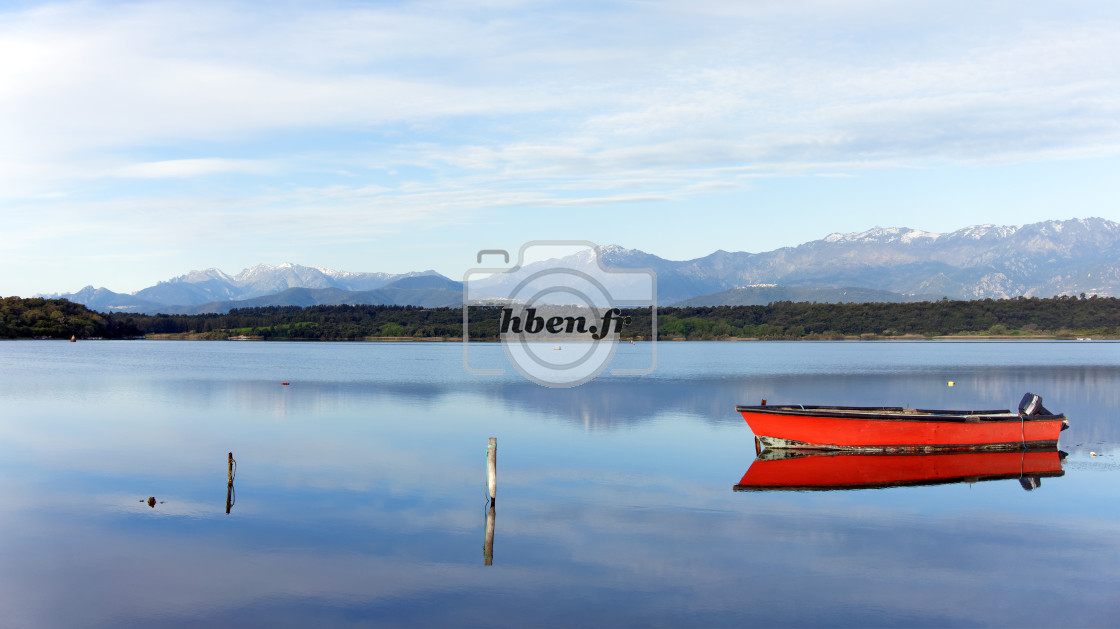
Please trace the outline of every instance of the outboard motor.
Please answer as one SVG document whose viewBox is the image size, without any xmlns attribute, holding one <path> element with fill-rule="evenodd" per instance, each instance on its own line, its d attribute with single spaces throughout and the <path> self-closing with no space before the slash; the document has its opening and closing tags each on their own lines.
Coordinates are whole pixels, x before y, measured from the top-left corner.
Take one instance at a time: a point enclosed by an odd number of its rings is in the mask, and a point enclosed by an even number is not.
<svg viewBox="0 0 1120 629">
<path fill-rule="evenodd" d="M 1023 397 L 1018 407 L 1021 415 L 1053 415 L 1042 404 L 1042 400 L 1041 396 L 1028 392 Z"/>
</svg>

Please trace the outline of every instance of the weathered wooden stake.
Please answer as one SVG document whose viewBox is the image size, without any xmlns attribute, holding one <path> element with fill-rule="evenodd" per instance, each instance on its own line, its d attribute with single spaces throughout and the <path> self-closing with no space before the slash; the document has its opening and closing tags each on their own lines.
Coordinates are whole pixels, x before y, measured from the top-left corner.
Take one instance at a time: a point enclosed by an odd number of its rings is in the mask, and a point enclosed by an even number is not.
<svg viewBox="0 0 1120 629">
<path fill-rule="evenodd" d="M 230 514 L 233 503 L 233 486 L 235 474 L 235 467 L 236 463 L 232 456 L 232 452 L 229 452 L 227 466 L 228 474 L 226 506 L 226 513 Z"/>
<path fill-rule="evenodd" d="M 484 565 L 491 566 L 493 562 L 493 549 L 495 526 L 495 507 L 492 502 L 489 508 L 486 524 L 484 547 Z"/>
<path fill-rule="evenodd" d="M 489 440 L 487 452 L 487 482 L 489 493 L 491 506 L 495 505 L 496 489 L 496 438 L 492 437 Z"/>
</svg>

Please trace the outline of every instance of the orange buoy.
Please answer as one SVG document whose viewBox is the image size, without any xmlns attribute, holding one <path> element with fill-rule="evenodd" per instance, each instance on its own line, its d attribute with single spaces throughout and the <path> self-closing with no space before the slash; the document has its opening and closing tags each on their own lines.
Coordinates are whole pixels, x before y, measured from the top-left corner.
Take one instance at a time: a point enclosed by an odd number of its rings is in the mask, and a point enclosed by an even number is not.
<svg viewBox="0 0 1120 629">
<path fill-rule="evenodd" d="M 282 382 L 281 384 L 286 386 L 290 384 L 289 382 Z"/>
</svg>

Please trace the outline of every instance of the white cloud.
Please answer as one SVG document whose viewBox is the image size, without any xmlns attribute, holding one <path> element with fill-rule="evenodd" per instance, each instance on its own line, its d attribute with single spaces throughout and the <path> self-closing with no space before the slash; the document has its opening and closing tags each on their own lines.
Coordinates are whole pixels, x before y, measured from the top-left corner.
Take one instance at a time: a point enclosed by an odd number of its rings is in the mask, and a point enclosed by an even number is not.
<svg viewBox="0 0 1120 629">
<path fill-rule="evenodd" d="M 271 165 L 264 161 L 215 158 L 169 160 L 131 164 L 117 169 L 115 173 L 117 177 L 134 178 L 174 178 L 193 177 L 226 173 L 237 173 L 260 174 L 267 173 L 273 169 Z"/>
<path fill-rule="evenodd" d="M 308 134 L 288 151 L 330 150 L 331 139 L 315 140 L 316 129 L 330 134 L 382 132 L 400 124 L 432 125 L 442 147 L 454 149 L 464 138 L 486 139 L 483 150 L 499 151 L 517 164 L 554 158 L 559 166 L 583 159 L 582 148 L 565 141 L 575 135 L 592 137 L 608 150 L 640 160 L 667 142 L 682 146 L 726 142 L 717 159 L 834 159 L 837 151 L 884 151 L 899 156 L 960 158 L 959 137 L 938 132 L 942 124 L 980 139 L 972 153 L 999 152 L 996 143 L 1015 133 L 1023 145 L 1052 150 L 1055 140 L 1091 147 L 1103 135 L 1115 140 L 1120 50 L 1112 23 L 1006 25 L 976 43 L 969 27 L 930 24 L 925 35 L 942 43 L 927 49 L 896 45 L 896 54 L 872 55 L 869 49 L 892 46 L 873 39 L 858 44 L 812 20 L 803 24 L 779 5 L 761 3 L 745 11 L 711 2 L 692 12 L 671 4 L 644 10 L 611 5 L 589 16 L 548 5 L 545 19 L 499 5 L 485 9 L 408 5 L 392 8 L 267 9 L 206 4 L 115 5 L 80 2 L 15 13 L 0 30 L 0 53 L 7 60 L 0 74 L 0 137 L 21 162 L 67 163 L 97 154 L 164 149 L 197 142 L 229 148 L 266 142 L 277 134 Z M 878 2 L 841 3 L 870 18 Z M 604 36 L 625 22 L 634 27 L 613 43 Z M 899 128 L 919 129 L 914 147 L 898 135 Z M 168 156 L 150 161 L 186 164 L 197 157 Z M 696 155 L 686 148 L 674 160 L 686 168 Z M 670 17 L 680 17 L 690 29 L 673 29 Z M 521 156 L 513 153 L 531 144 L 542 150 Z M 784 28 L 770 33 L 760 28 L 775 20 Z M 862 29 L 887 40 L 871 23 Z"/>
<path fill-rule="evenodd" d="M 146 207 L 145 227 L 124 230 L 138 238 L 154 230 L 186 250 L 200 233 L 172 226 L 220 218 L 245 228 L 263 215 L 274 218 L 242 238 L 357 235 L 438 222 L 464 223 L 473 213 L 493 208 L 592 204 L 626 199 L 682 201 L 717 190 L 744 190 L 747 180 L 883 168 L 1021 162 L 1116 155 L 1120 140 L 1120 18 L 1108 3 L 1077 2 L 1052 10 L 1045 2 L 983 7 L 962 3 L 843 0 L 836 2 L 650 2 L 582 6 L 545 2 L 277 5 L 206 3 L 60 3 L 0 12 L 0 211 L 18 214 L 29 208 L 100 232 L 116 222 L 90 213 L 90 207 Z M 20 233 L 39 243 L 64 241 L 31 230 Z"/>
</svg>

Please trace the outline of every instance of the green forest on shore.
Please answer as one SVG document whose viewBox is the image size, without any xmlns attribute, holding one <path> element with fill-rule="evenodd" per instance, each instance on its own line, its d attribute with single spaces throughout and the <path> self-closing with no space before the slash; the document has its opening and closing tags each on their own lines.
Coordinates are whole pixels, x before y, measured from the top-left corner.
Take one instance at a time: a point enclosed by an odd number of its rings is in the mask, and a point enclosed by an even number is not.
<svg viewBox="0 0 1120 629">
<path fill-rule="evenodd" d="M 1028 338 L 1120 338 L 1120 298 L 1081 296 L 897 303 L 838 303 L 778 302 L 764 306 L 664 307 L 656 309 L 658 340 L 720 340 L 743 339 L 778 340 L 820 340 L 965 337 Z M 63 299 L 6 297 L 0 300 L 0 339 L 35 338 L 143 338 L 291 340 L 459 340 L 463 338 L 463 309 L 358 305 L 243 308 L 223 314 L 173 315 L 146 315 L 126 313 L 99 313 Z M 470 340 L 498 340 L 501 311 L 498 307 L 471 307 Z M 650 334 L 653 311 L 639 308 L 623 310 L 631 322 L 620 331 L 624 339 L 646 339 Z"/>
</svg>

